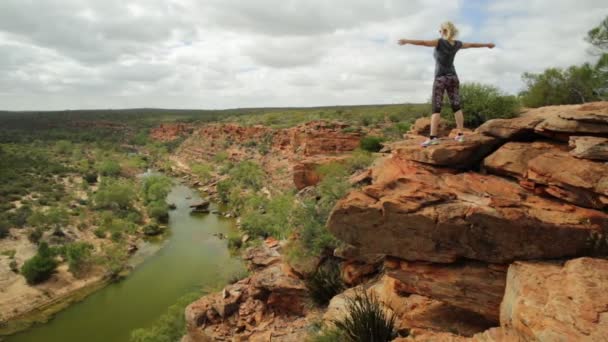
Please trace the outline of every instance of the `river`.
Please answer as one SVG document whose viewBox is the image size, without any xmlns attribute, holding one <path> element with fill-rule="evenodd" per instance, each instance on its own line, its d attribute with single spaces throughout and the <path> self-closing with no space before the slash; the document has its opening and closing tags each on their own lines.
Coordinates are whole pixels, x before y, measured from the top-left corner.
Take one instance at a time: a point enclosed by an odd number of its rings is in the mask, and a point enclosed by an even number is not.
<svg viewBox="0 0 608 342">
<path fill-rule="evenodd" d="M 231 277 L 244 271 L 242 262 L 237 258 L 231 256 L 227 247 L 227 242 L 218 238 L 214 234 L 227 234 L 235 229 L 233 221 L 213 214 L 191 216 L 188 205 L 201 199 L 192 189 L 182 185 L 175 185 L 166 201 L 177 204 L 177 209 L 170 213 L 169 227 L 171 231 L 169 238 L 164 241 L 146 243 L 139 251 L 143 254 L 161 248 L 157 252 L 147 257 L 126 279 L 108 286 L 59 313 L 48 323 L 35 326 L 19 334 L 6 338 L 6 342 L 128 342 L 132 330 L 149 326 L 182 296 L 198 289 L 217 289 L 227 283 Z"/>
</svg>

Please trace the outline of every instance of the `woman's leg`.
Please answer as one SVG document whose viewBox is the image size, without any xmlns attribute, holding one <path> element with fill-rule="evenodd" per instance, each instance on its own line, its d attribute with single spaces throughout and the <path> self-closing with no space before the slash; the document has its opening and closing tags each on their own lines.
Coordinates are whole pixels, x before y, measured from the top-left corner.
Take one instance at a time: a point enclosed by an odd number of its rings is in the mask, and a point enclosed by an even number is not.
<svg viewBox="0 0 608 342">
<path fill-rule="evenodd" d="M 457 76 L 450 76 L 448 84 L 446 88 L 448 95 L 454 114 L 457 127 L 457 134 L 462 134 L 464 127 L 464 118 L 463 113 L 461 107 L 461 101 L 459 93 L 459 80 Z"/>
<path fill-rule="evenodd" d="M 433 113 L 431 117 L 431 123 L 430 134 L 431 138 L 438 136 L 438 128 L 440 120 L 440 116 L 444 93 L 446 88 L 446 78 L 443 76 L 441 76 L 436 78 L 433 84 L 432 101 L 432 109 Z"/>
</svg>

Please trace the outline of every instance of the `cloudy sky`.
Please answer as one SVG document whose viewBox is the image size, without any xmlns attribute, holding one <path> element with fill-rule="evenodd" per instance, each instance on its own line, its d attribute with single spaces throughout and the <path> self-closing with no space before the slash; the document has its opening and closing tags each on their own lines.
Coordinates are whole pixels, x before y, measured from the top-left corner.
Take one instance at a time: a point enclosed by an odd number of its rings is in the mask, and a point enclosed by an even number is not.
<svg viewBox="0 0 608 342">
<path fill-rule="evenodd" d="M 522 86 L 520 76 L 525 71 L 537 72 L 552 66 L 565 66 L 595 60 L 583 38 L 588 30 L 608 14 L 606 0 L 453 0 L 103 0 L 0 0 L 0 110 L 156 107 L 171 108 L 218 108 L 424 102 L 429 98 L 434 66 L 431 48 L 396 45 L 398 38 L 435 39 L 441 22 L 452 19 L 459 28 L 462 41 L 497 43 L 497 48 L 462 50 L 457 57 L 456 66 L 462 82 L 481 82 L 495 85 L 508 92 L 517 92 Z"/>
</svg>

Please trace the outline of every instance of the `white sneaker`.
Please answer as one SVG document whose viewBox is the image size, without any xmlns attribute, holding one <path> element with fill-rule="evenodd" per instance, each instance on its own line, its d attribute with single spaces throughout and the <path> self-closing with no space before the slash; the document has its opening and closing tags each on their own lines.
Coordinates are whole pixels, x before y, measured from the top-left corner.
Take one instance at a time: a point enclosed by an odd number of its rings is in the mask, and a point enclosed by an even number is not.
<svg viewBox="0 0 608 342">
<path fill-rule="evenodd" d="M 465 141 L 464 135 L 463 134 L 459 134 L 453 139 L 456 141 L 461 143 Z"/>
<path fill-rule="evenodd" d="M 432 145 L 436 145 L 439 144 L 439 139 L 435 138 L 432 139 L 430 138 L 428 139 L 422 143 L 421 142 L 421 147 L 427 147 Z"/>
</svg>

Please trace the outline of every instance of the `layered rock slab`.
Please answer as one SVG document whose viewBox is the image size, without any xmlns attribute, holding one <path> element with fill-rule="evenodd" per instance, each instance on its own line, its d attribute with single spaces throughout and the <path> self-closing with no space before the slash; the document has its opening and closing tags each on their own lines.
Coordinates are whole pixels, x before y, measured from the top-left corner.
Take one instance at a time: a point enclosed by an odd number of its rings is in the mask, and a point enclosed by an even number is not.
<svg viewBox="0 0 608 342">
<path fill-rule="evenodd" d="M 574 149 L 569 153 L 574 156 L 580 158 L 603 161 L 608 161 L 608 138 L 595 137 L 581 136 L 577 136 L 573 137 L 570 137 L 569 144 Z"/>
<path fill-rule="evenodd" d="M 399 280 L 401 290 L 410 293 L 417 294 L 437 299 L 455 306 L 475 312 L 493 322 L 498 322 L 499 318 L 500 305 L 504 293 L 507 269 L 506 265 L 490 265 L 478 262 L 464 262 L 448 265 L 423 262 L 412 262 L 400 261 L 397 266 L 387 271 L 388 276 Z"/>
<path fill-rule="evenodd" d="M 577 158 L 568 153 L 564 145 L 544 142 L 525 143 L 509 142 L 485 159 L 483 164 L 486 170 L 495 174 L 511 176 L 519 179 L 521 185 L 533 191 L 555 197 L 580 206 L 599 209 L 608 208 L 608 164 Z"/>
<path fill-rule="evenodd" d="M 467 135 L 464 142 L 458 142 L 449 138 L 441 139 L 439 144 L 421 148 L 420 144 L 427 138 L 423 137 L 413 137 L 401 143 L 391 145 L 393 155 L 399 156 L 400 158 L 436 166 L 442 166 L 456 168 L 468 169 L 476 165 L 488 155 L 497 147 L 499 140 L 492 137 L 480 134 Z"/>
<path fill-rule="evenodd" d="M 407 260 L 451 263 L 463 258 L 495 263 L 507 263 L 515 260 L 536 259 L 545 259 L 585 255 L 595 252 L 590 249 L 590 241 L 603 234 L 608 226 L 608 214 L 602 212 L 561 203 L 530 194 L 517 184 L 495 176 L 472 173 L 451 174 L 431 171 L 414 163 L 394 157 L 387 162 L 387 171 L 376 173 L 375 183 L 360 190 L 353 191 L 345 198 L 339 201 L 329 217 L 328 228 L 338 238 L 356 247 L 364 254 L 386 254 Z"/>
<path fill-rule="evenodd" d="M 608 337 L 608 259 L 578 258 L 561 264 L 556 262 L 516 262 L 509 267 L 505 295 L 501 308 L 501 324 L 503 328 L 514 332 L 525 341 L 606 341 Z"/>
</svg>

